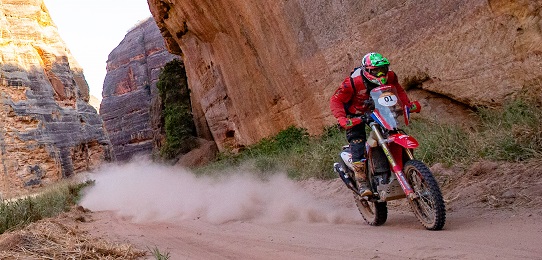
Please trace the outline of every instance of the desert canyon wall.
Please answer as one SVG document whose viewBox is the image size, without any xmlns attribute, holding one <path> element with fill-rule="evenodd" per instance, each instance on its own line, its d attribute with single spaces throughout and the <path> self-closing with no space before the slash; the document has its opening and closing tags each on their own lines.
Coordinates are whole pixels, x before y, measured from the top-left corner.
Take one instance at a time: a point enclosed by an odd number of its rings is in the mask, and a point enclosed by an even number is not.
<svg viewBox="0 0 542 260">
<path fill-rule="evenodd" d="M 45 185 L 80 172 L 92 169 L 105 160 L 110 160 L 110 143 L 103 127 L 103 122 L 94 108 L 89 105 L 89 89 L 81 68 L 77 63 L 61 38 L 42 0 L 0 0 L 0 7 L 0 194 L 2 198 L 14 196 L 36 185 Z"/>
<path fill-rule="evenodd" d="M 525 0 L 458 0 L 414 1 L 410 0 L 364 1 L 353 0 L 339 1 L 316 0 L 312 1 L 292 0 L 287 1 L 193 0 L 148 0 L 149 6 L 170 51 L 183 56 L 193 100 L 194 115 L 200 132 L 210 131 L 220 150 L 251 144 L 290 125 L 307 128 L 310 133 L 318 133 L 325 126 L 335 123 L 328 109 L 328 100 L 337 86 L 359 62 L 364 53 L 374 51 L 381 52 L 391 60 L 392 68 L 406 85 L 416 84 L 429 95 L 421 95 L 428 99 L 432 96 L 447 97 L 449 101 L 470 106 L 500 106 L 505 99 L 542 82 L 542 2 Z"/>
<path fill-rule="evenodd" d="M 158 148 L 163 139 L 163 131 L 161 119 L 161 104 L 156 84 L 161 70 L 166 63 L 176 58 L 181 59 L 176 55 L 170 54 L 166 49 L 164 41 L 154 20 L 150 18 L 133 28 L 109 55 L 107 63 L 107 72 L 104 82 L 100 112 L 111 141 L 115 158 L 120 161 L 126 161 L 138 154 L 149 155 Z"/>
</svg>

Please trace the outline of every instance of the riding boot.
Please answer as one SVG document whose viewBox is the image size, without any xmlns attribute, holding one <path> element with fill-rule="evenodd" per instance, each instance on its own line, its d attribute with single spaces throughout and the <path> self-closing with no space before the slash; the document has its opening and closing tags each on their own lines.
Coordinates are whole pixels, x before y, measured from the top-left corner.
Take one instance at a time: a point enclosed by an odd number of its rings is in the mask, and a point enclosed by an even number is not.
<svg viewBox="0 0 542 260">
<path fill-rule="evenodd" d="M 357 161 L 352 163 L 355 176 L 356 179 L 359 186 L 359 190 L 360 196 L 367 196 L 372 195 L 372 191 L 368 188 L 366 179 L 365 160 L 361 160 L 363 161 Z"/>
</svg>

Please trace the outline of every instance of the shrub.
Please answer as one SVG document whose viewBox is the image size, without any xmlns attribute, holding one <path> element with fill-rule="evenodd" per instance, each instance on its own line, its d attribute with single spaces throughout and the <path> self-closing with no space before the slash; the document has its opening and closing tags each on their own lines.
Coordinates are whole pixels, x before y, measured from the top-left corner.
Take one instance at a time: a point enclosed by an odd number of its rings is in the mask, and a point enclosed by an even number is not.
<svg viewBox="0 0 542 260">
<path fill-rule="evenodd" d="M 411 134 L 419 141 L 420 145 L 415 151 L 415 156 L 429 165 L 437 163 L 444 163 L 448 165 L 460 163 L 467 165 L 481 159 L 519 161 L 542 156 L 542 109 L 518 98 L 500 109 L 482 108 L 478 110 L 480 125 L 474 130 L 464 129 L 457 125 L 439 123 L 424 119 L 413 120 L 406 131 Z M 326 128 L 321 136 L 309 136 L 305 129 L 297 128 L 292 126 L 280 132 L 274 137 L 264 139 L 238 154 L 221 154 L 218 161 L 197 170 L 202 173 L 212 168 L 214 172 L 231 167 L 243 167 L 247 170 L 262 174 L 279 171 L 286 172 L 292 179 L 305 179 L 313 177 L 323 179 L 336 178 L 331 166 L 337 159 L 341 146 L 347 144 L 344 132 L 334 126 Z"/>
<path fill-rule="evenodd" d="M 309 136 L 306 129 L 291 126 L 284 130 L 279 132 L 276 136 L 263 139 L 256 144 L 237 154 L 233 154 L 221 153 L 215 162 L 206 166 L 195 170 L 199 173 L 216 173 L 228 168 L 240 168 L 262 175 L 277 172 L 284 172 L 294 179 L 304 179 L 312 177 L 327 179 L 335 175 L 332 171 L 333 161 L 338 153 L 340 148 L 346 141 L 343 133 L 339 132 L 337 127 L 329 127 L 322 136 Z M 340 137 L 341 142 L 337 141 Z"/>
<path fill-rule="evenodd" d="M 479 108 L 477 112 L 480 123 L 479 127 L 473 131 L 468 131 L 457 126 L 432 122 L 423 119 L 415 121 L 411 124 L 411 130 L 415 137 L 419 139 L 421 145 L 415 154 L 429 164 L 440 162 L 448 164 L 459 163 L 469 163 L 480 159 L 510 161 L 520 161 L 542 156 L 542 109 L 520 98 L 510 101 L 501 108 Z"/>
<path fill-rule="evenodd" d="M 477 152 L 471 144 L 471 136 L 466 130 L 456 125 L 437 123 L 423 119 L 417 119 L 419 120 L 412 121 L 407 130 L 420 142 L 420 146 L 415 151 L 415 156 L 430 165 L 439 162 L 449 165 L 470 160 L 475 156 Z"/>
<path fill-rule="evenodd" d="M 176 157 L 180 154 L 188 152 L 196 146 L 196 133 L 195 126 L 191 112 L 190 95 L 186 78 L 186 73 L 184 65 L 181 61 L 174 59 L 166 64 L 160 73 L 157 85 L 162 103 L 162 116 L 165 134 L 165 142 L 161 148 L 160 153 L 161 157 L 167 159 L 171 159 Z"/>
<path fill-rule="evenodd" d="M 94 182 L 88 181 L 84 183 L 61 183 L 34 197 L 30 196 L 25 198 L 7 201 L 0 203 L 0 233 L 17 228 L 21 228 L 31 223 L 44 218 L 52 217 L 69 210 L 71 206 L 75 205 L 79 198 L 81 189 L 93 183 Z"/>
<path fill-rule="evenodd" d="M 301 146 L 306 145 L 309 139 L 309 136 L 306 130 L 301 128 L 297 128 L 293 126 L 291 126 L 286 129 L 281 131 L 275 136 L 271 138 L 265 138 L 260 141 L 256 144 L 247 149 L 246 153 L 253 155 L 264 154 L 264 155 L 273 154 L 277 154 L 288 150 L 293 148 L 297 146 Z"/>
<path fill-rule="evenodd" d="M 494 160 L 521 161 L 541 155 L 542 149 L 542 109 L 539 107 L 522 99 L 517 99 L 508 103 L 501 109 L 480 108 L 479 113 L 481 119 L 483 131 L 481 135 L 479 146 L 483 147 L 481 152 L 483 157 Z"/>
</svg>

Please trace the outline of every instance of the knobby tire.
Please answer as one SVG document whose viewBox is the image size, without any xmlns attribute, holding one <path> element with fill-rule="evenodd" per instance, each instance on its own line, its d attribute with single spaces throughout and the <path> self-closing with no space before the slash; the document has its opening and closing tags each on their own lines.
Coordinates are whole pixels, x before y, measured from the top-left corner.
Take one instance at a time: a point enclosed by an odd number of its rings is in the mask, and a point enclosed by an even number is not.
<svg viewBox="0 0 542 260">
<path fill-rule="evenodd" d="M 378 226 L 382 225 L 386 222 L 388 213 L 387 206 L 387 202 L 373 202 L 363 199 L 358 195 L 354 192 L 354 196 L 358 210 L 362 216 L 366 223 L 372 226 Z"/>
<path fill-rule="evenodd" d="M 409 182 L 417 196 L 415 200 L 410 200 L 410 204 L 416 216 L 423 226 L 429 230 L 440 230 L 444 227 L 446 216 L 444 200 L 437 182 L 428 167 L 423 162 L 416 160 L 410 160 L 405 164 L 404 169 L 405 174 Z"/>
</svg>

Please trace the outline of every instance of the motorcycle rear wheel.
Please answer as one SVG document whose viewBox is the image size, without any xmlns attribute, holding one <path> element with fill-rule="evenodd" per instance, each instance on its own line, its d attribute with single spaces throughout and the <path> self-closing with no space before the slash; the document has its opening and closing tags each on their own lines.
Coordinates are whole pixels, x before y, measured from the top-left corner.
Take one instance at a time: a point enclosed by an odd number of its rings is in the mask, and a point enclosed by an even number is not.
<svg viewBox="0 0 542 260">
<path fill-rule="evenodd" d="M 445 223 L 446 215 L 444 201 L 439 187 L 430 170 L 423 162 L 416 160 L 410 160 L 405 164 L 404 169 L 405 174 L 417 197 L 414 199 L 409 201 L 415 215 L 424 227 L 429 230 L 441 230 Z"/>
<path fill-rule="evenodd" d="M 367 224 L 374 226 L 378 226 L 382 225 L 386 222 L 388 213 L 387 206 L 387 202 L 373 202 L 363 199 L 358 195 L 354 193 L 354 198 L 355 196 L 356 203 L 358 210 Z"/>
</svg>

